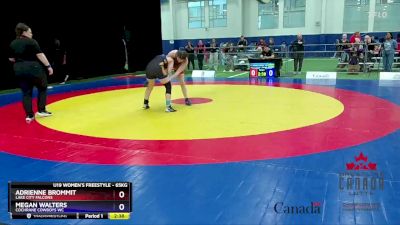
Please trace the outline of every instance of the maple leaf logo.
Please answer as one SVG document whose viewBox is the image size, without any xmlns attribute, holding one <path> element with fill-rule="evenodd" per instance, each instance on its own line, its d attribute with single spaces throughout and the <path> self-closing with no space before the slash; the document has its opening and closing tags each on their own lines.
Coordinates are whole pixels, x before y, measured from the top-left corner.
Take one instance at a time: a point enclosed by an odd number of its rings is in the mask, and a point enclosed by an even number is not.
<svg viewBox="0 0 400 225">
<path fill-rule="evenodd" d="M 347 163 L 346 164 L 346 169 L 349 170 L 377 170 L 377 164 L 375 163 L 369 162 L 368 164 L 368 157 L 366 156 L 361 152 L 358 156 L 355 157 L 355 162 Z"/>
</svg>

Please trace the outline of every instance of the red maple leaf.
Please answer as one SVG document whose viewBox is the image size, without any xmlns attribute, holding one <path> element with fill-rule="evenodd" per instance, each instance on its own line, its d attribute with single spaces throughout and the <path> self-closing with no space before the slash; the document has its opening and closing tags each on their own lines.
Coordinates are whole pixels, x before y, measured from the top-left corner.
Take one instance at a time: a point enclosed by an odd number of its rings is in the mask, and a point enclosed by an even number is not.
<svg viewBox="0 0 400 225">
<path fill-rule="evenodd" d="M 313 206 L 317 207 L 322 205 L 321 204 L 320 202 L 319 202 L 313 202 Z"/>
<path fill-rule="evenodd" d="M 347 170 L 353 170 L 355 168 L 355 164 L 353 163 L 347 163 L 346 166 Z"/>
<path fill-rule="evenodd" d="M 364 156 L 362 152 L 361 152 L 359 156 L 357 157 L 355 157 L 356 162 L 360 161 L 361 160 L 365 161 L 366 163 L 368 161 L 368 157 Z"/>
<path fill-rule="evenodd" d="M 375 163 L 369 163 L 368 166 L 370 170 L 376 170 L 377 168 L 377 164 Z"/>
</svg>

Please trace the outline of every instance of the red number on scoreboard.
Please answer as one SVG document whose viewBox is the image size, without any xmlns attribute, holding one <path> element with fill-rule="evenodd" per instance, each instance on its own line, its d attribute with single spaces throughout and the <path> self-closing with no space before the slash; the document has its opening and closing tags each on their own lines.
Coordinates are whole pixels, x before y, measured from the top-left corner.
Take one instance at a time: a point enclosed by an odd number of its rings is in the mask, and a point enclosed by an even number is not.
<svg viewBox="0 0 400 225">
<path fill-rule="evenodd" d="M 250 70 L 250 76 L 253 77 L 258 77 L 258 69 L 252 68 Z"/>
</svg>

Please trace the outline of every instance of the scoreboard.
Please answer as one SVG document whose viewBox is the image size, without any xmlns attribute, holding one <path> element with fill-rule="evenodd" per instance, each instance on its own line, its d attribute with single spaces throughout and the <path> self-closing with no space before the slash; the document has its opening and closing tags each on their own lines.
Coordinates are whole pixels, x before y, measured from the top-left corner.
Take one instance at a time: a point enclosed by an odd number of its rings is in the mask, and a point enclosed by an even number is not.
<svg viewBox="0 0 400 225">
<path fill-rule="evenodd" d="M 254 63 L 250 63 L 250 77 L 272 77 L 276 75 L 275 68 L 275 63 L 271 62 L 252 62 Z"/>
<path fill-rule="evenodd" d="M 12 219 L 129 219 L 132 208 L 132 184 L 129 182 L 9 182 L 8 187 L 8 211 Z"/>
</svg>

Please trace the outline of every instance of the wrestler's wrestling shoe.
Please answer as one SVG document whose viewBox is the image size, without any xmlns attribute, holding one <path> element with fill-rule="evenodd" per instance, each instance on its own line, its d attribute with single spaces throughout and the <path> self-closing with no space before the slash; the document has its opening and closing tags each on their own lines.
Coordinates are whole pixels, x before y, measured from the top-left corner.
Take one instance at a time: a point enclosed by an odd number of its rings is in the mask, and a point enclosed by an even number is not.
<svg viewBox="0 0 400 225">
<path fill-rule="evenodd" d="M 164 111 L 169 112 L 176 112 L 177 110 L 176 111 L 173 107 L 172 109 L 172 106 L 167 106 L 166 110 Z"/>
<path fill-rule="evenodd" d="M 193 105 L 192 104 L 189 98 L 185 98 L 185 105 L 189 106 Z"/>
</svg>

